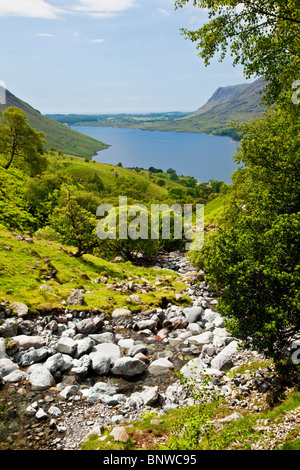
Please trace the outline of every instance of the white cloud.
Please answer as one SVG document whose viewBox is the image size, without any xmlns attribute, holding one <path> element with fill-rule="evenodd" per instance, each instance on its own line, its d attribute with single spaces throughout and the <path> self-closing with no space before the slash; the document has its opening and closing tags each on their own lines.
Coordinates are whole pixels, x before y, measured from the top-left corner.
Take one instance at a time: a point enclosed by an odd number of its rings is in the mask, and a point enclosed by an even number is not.
<svg viewBox="0 0 300 470">
<path fill-rule="evenodd" d="M 163 8 L 158 8 L 157 11 L 160 15 L 166 16 L 170 16 L 170 12 Z"/>
<path fill-rule="evenodd" d="M 89 42 L 96 43 L 103 43 L 105 40 L 101 38 L 96 38 L 98 39 L 94 39 Z"/>
<path fill-rule="evenodd" d="M 52 19 L 56 19 L 63 10 L 52 5 L 44 0 L 0 0 L 0 17 L 7 16 L 16 16 L 36 18 Z"/>
<path fill-rule="evenodd" d="M 73 8 L 73 10 L 86 13 L 91 16 L 98 17 L 104 17 L 113 16 L 126 10 L 134 6 L 135 4 L 135 0 L 80 0 Z"/>
<path fill-rule="evenodd" d="M 54 37 L 54 34 L 44 33 L 43 33 L 36 34 L 40 37 Z"/>
</svg>

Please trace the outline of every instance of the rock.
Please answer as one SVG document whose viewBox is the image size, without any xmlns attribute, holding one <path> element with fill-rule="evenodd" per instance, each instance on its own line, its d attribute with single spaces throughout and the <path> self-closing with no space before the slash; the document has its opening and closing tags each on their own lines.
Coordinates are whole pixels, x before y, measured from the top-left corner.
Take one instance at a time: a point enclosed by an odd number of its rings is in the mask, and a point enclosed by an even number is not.
<svg viewBox="0 0 300 470">
<path fill-rule="evenodd" d="M 128 434 L 127 433 L 125 428 L 123 427 L 115 427 L 110 434 L 114 439 L 114 441 L 117 441 L 126 442 L 130 439 Z"/>
<path fill-rule="evenodd" d="M 95 344 L 108 343 L 114 343 L 116 342 L 114 333 L 108 332 L 103 332 L 105 333 L 95 334 L 89 334 L 89 337 L 93 340 Z"/>
<path fill-rule="evenodd" d="M 127 356 L 133 357 L 139 353 L 143 353 L 141 354 L 147 353 L 147 346 L 144 344 L 134 344 L 129 350 L 127 354 L 129 355 Z"/>
<path fill-rule="evenodd" d="M 129 296 L 129 299 L 134 303 L 138 305 L 142 304 L 143 303 L 140 297 L 136 294 L 133 294 Z"/>
<path fill-rule="evenodd" d="M 39 408 L 35 415 L 36 418 L 40 420 L 43 420 L 48 419 L 48 416 L 46 412 L 41 408 Z"/>
<path fill-rule="evenodd" d="M 132 314 L 130 310 L 126 309 L 118 308 L 120 309 L 115 309 L 112 313 L 111 318 L 118 323 L 122 324 L 126 324 L 132 322 Z"/>
<path fill-rule="evenodd" d="M 212 359 L 211 363 L 211 367 L 221 371 L 229 370 L 232 366 L 233 368 L 232 356 L 236 351 L 238 347 L 238 342 L 236 341 L 232 341 L 223 349 L 222 349 L 220 353 Z"/>
<path fill-rule="evenodd" d="M 21 366 L 24 367 L 31 365 L 33 363 L 37 363 L 43 361 L 48 355 L 48 349 L 47 349 L 43 347 L 42 348 L 30 350 L 31 351 L 27 351 L 21 355 L 20 362 Z"/>
<path fill-rule="evenodd" d="M 15 302 L 10 305 L 14 312 L 15 310 L 18 316 L 19 317 L 26 317 L 28 313 L 28 308 L 26 304 L 18 302 Z"/>
<path fill-rule="evenodd" d="M 27 380 L 28 376 L 27 373 L 18 369 L 17 369 L 6 375 L 2 379 L 6 382 L 10 382 L 15 383 Z"/>
<path fill-rule="evenodd" d="M 0 359 L 0 377 L 4 377 L 8 375 L 14 371 L 19 369 L 18 365 L 14 363 L 11 359 L 7 358 L 2 358 L 4 359 Z"/>
<path fill-rule="evenodd" d="M 49 370 L 51 374 L 53 374 L 58 371 L 65 371 L 69 369 L 72 365 L 73 361 L 70 355 L 63 354 L 59 352 L 49 357 L 44 364 L 45 367 Z"/>
<path fill-rule="evenodd" d="M 201 307 L 193 306 L 195 307 L 189 307 L 184 309 L 183 312 L 186 318 L 189 323 L 193 323 L 197 322 L 202 315 L 204 311 L 203 310 Z"/>
<path fill-rule="evenodd" d="M 85 355 L 90 352 L 93 347 L 94 343 L 92 339 L 89 337 L 87 337 L 80 340 L 76 340 L 76 348 L 74 353 L 74 357 L 76 358 L 80 358 L 81 356 Z"/>
<path fill-rule="evenodd" d="M 53 405 L 48 409 L 48 414 L 51 416 L 56 417 L 56 418 L 62 415 L 62 412 L 57 406 Z"/>
<path fill-rule="evenodd" d="M 67 354 L 68 355 L 73 356 L 74 353 L 77 345 L 76 346 L 76 342 L 71 338 L 62 336 L 57 343 L 56 347 L 58 352 L 63 354 Z"/>
<path fill-rule="evenodd" d="M 98 375 L 106 375 L 109 373 L 110 369 L 111 361 L 110 357 L 106 356 L 105 356 L 100 352 L 94 352 L 89 354 L 89 356 L 91 360 L 91 364 L 90 366 L 93 371 Z"/>
<path fill-rule="evenodd" d="M 79 389 L 78 385 L 68 385 L 60 392 L 59 397 L 65 400 L 68 400 L 71 396 L 76 395 Z"/>
<path fill-rule="evenodd" d="M 46 342 L 44 338 L 40 336 L 35 336 L 20 335 L 12 337 L 12 338 L 16 344 L 16 345 L 21 351 L 23 350 L 27 350 L 31 348 L 35 348 L 36 349 L 40 348 L 44 346 Z"/>
<path fill-rule="evenodd" d="M 174 366 L 168 359 L 164 358 L 161 358 L 154 360 L 150 365 L 148 369 L 149 373 L 156 376 L 157 375 L 162 375 L 168 373 L 172 368 L 173 370 Z"/>
<path fill-rule="evenodd" d="M 94 317 L 94 318 L 90 318 L 84 319 L 76 324 L 76 328 L 77 332 L 85 335 L 89 335 L 94 333 L 98 330 L 103 327 L 104 323 L 101 317 Z"/>
<path fill-rule="evenodd" d="M 117 344 L 124 350 L 127 351 L 134 346 L 134 340 L 132 339 L 120 339 Z"/>
<path fill-rule="evenodd" d="M 14 336 L 17 335 L 18 331 L 18 321 L 14 318 L 7 318 L 0 326 L 0 334 L 2 337 L 9 338 Z"/>
<path fill-rule="evenodd" d="M 67 299 L 67 303 L 73 305 L 83 305 L 84 301 L 84 296 L 81 290 L 77 289 L 69 295 Z"/>
<path fill-rule="evenodd" d="M 78 380 L 79 381 L 84 379 L 88 373 L 90 366 L 91 362 L 91 358 L 87 355 L 85 355 L 80 357 L 80 359 L 74 359 L 73 362 L 73 366 L 71 369 L 69 373 L 70 375 L 74 375 L 77 381 Z"/>
<path fill-rule="evenodd" d="M 160 341 L 161 341 L 166 338 L 167 338 L 169 334 L 169 330 L 166 328 L 162 328 L 162 329 L 158 331 L 157 336 L 156 334 L 155 339 L 159 340 Z"/>
<path fill-rule="evenodd" d="M 200 358 L 196 358 L 191 360 L 181 368 L 180 372 L 182 373 L 185 378 L 189 378 L 197 376 L 205 369 L 206 365 L 202 362 Z"/>
<path fill-rule="evenodd" d="M 154 404 L 157 400 L 159 396 L 158 390 L 158 386 L 151 387 L 145 386 L 142 392 L 140 392 L 140 394 L 143 400 L 145 406 L 150 406 Z"/>
<path fill-rule="evenodd" d="M 157 325 L 157 322 L 153 320 L 149 319 L 150 320 L 142 320 L 138 322 L 137 322 L 136 326 L 139 331 L 148 329 L 150 330 L 154 329 Z"/>
<path fill-rule="evenodd" d="M 201 345 L 209 343 L 212 343 L 213 339 L 213 333 L 209 331 L 205 331 L 205 332 L 198 335 L 189 337 L 187 340 L 189 344 Z"/>
<path fill-rule="evenodd" d="M 41 365 L 35 364 L 28 369 L 27 372 L 29 376 L 29 381 L 31 384 L 33 389 L 36 390 L 45 390 L 51 387 L 55 386 L 55 380 L 54 378 L 49 371 L 48 368 L 43 365 Z"/>
<path fill-rule="evenodd" d="M 146 364 L 138 359 L 129 357 L 122 357 L 116 361 L 112 369 L 111 368 L 111 373 L 114 375 L 126 377 L 132 377 L 140 374 L 144 372 L 147 368 Z"/>
<path fill-rule="evenodd" d="M 92 350 L 92 352 L 96 352 L 100 353 L 104 356 L 106 356 L 110 358 L 112 363 L 124 356 L 124 352 L 121 347 L 117 345 L 112 343 L 101 343 L 99 344 L 94 346 Z"/>
<path fill-rule="evenodd" d="M 0 338 L 0 360 L 6 358 L 6 347 L 5 342 L 4 340 Z"/>
<path fill-rule="evenodd" d="M 28 335 L 29 336 L 34 334 L 35 327 L 35 323 L 33 321 L 27 320 L 23 320 L 18 323 L 18 334 Z"/>
</svg>

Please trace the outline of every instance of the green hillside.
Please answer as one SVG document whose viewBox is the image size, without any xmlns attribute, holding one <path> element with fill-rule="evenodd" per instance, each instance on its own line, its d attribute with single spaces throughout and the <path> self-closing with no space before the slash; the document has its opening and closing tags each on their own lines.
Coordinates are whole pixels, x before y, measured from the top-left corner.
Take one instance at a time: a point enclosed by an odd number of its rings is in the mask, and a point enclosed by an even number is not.
<svg viewBox="0 0 300 470">
<path fill-rule="evenodd" d="M 37 110 L 15 96 L 7 90 L 6 93 L 6 105 L 0 105 L 0 114 L 9 107 L 16 107 L 22 109 L 27 115 L 29 123 L 35 130 L 44 132 L 46 135 L 46 148 L 54 147 L 59 151 L 63 153 L 80 157 L 88 158 L 94 155 L 98 151 L 107 148 L 107 145 L 90 137 L 86 136 L 67 127 L 62 124 L 44 116 Z"/>
<path fill-rule="evenodd" d="M 219 135 L 228 135 L 234 138 L 238 139 L 238 132 L 228 127 L 229 123 L 234 121 L 245 122 L 259 117 L 264 112 L 264 107 L 260 105 L 261 97 L 261 93 L 264 88 L 263 80 L 259 79 L 250 84 L 243 84 L 218 88 L 206 104 L 193 113 L 184 113 L 176 112 L 129 115 L 125 114 L 119 114 L 111 115 L 107 114 L 99 115 L 49 115 L 53 120 L 70 125 L 82 126 L 132 128 L 147 130 L 182 132 L 195 132 Z"/>
</svg>

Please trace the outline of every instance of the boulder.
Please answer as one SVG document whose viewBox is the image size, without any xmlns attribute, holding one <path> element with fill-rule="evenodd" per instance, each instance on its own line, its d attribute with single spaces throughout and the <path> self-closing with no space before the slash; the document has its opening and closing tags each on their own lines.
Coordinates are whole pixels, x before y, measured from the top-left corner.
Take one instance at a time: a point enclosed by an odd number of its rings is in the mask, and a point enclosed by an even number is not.
<svg viewBox="0 0 300 470">
<path fill-rule="evenodd" d="M 58 352 L 62 354 L 66 354 L 72 356 L 73 356 L 74 353 L 76 348 L 76 342 L 71 338 L 66 336 L 62 336 L 58 341 L 56 347 Z"/>
<path fill-rule="evenodd" d="M 9 374 L 2 378 L 6 382 L 10 382 L 15 383 L 23 381 L 23 380 L 27 380 L 28 377 L 27 373 L 18 369 L 16 369 Z"/>
<path fill-rule="evenodd" d="M 212 343 L 213 339 L 213 333 L 210 331 L 205 331 L 205 332 L 198 335 L 192 336 L 188 338 L 187 339 L 188 343 L 191 344 L 197 345 L 201 345 L 209 343 Z"/>
<path fill-rule="evenodd" d="M 29 376 L 29 381 L 31 384 L 33 389 L 36 390 L 45 390 L 51 387 L 55 386 L 55 380 L 48 368 L 43 365 L 41 365 L 35 364 L 28 369 L 27 372 Z"/>
<path fill-rule="evenodd" d="M 147 349 L 148 349 L 146 345 L 144 344 L 134 344 L 129 350 L 127 354 L 129 355 L 127 356 L 133 357 L 138 354 L 140 353 L 145 354 L 143 353 L 147 353 Z"/>
<path fill-rule="evenodd" d="M 68 355 L 64 354 L 58 352 L 58 353 L 55 354 L 49 357 L 44 364 L 44 366 L 48 369 L 51 374 L 56 374 L 54 373 L 58 371 L 62 372 L 67 370 L 72 366 L 73 362 L 72 357 Z"/>
<path fill-rule="evenodd" d="M 117 441 L 126 442 L 130 439 L 128 434 L 127 433 L 125 428 L 123 427 L 115 427 L 110 434 L 114 439 L 114 441 Z"/>
<path fill-rule="evenodd" d="M 198 306 L 196 306 L 192 307 L 184 308 L 183 313 L 189 323 L 194 323 L 198 321 L 201 317 L 203 313 L 204 312 L 202 308 Z"/>
<path fill-rule="evenodd" d="M 90 352 L 93 347 L 94 343 L 92 339 L 88 337 L 87 337 L 80 340 L 76 340 L 76 348 L 74 352 L 74 356 L 75 358 L 79 358 L 84 355 Z"/>
<path fill-rule="evenodd" d="M 48 355 L 48 349 L 47 349 L 43 347 L 42 348 L 30 350 L 22 354 L 20 358 L 20 363 L 22 367 L 25 367 L 31 365 L 31 364 L 40 362 L 44 360 Z"/>
<path fill-rule="evenodd" d="M 162 375 L 168 373 L 172 368 L 173 370 L 174 366 L 171 361 L 165 358 L 161 358 L 154 360 L 149 366 L 148 371 L 153 375 Z"/>
<path fill-rule="evenodd" d="M 14 363 L 11 359 L 7 358 L 2 358 L 4 359 L 0 359 L 0 377 L 4 377 L 13 372 L 14 371 L 19 369 L 18 365 Z"/>
<path fill-rule="evenodd" d="M 220 353 L 212 359 L 211 363 L 211 367 L 221 371 L 225 371 L 228 370 L 233 367 L 232 355 L 235 353 L 238 347 L 238 342 L 234 340 L 233 340 L 223 349 L 222 349 Z"/>
<path fill-rule="evenodd" d="M 73 305 L 83 305 L 84 301 L 84 296 L 80 289 L 76 289 L 69 295 L 67 299 L 67 303 Z"/>
<path fill-rule="evenodd" d="M 95 345 L 92 350 L 92 352 L 97 352 L 102 354 L 102 355 L 110 358 L 112 363 L 124 356 L 124 352 L 122 348 L 119 346 L 113 343 L 102 343 Z"/>
<path fill-rule="evenodd" d="M 146 364 L 138 359 L 129 357 L 122 357 L 116 361 L 112 369 L 111 368 L 111 373 L 114 375 L 126 377 L 132 377 L 140 374 L 144 372 L 147 368 Z"/>
<path fill-rule="evenodd" d="M 18 320 L 17 322 L 16 318 L 8 318 L 4 320 L 4 321 L 0 326 L 0 334 L 2 337 L 9 338 L 17 335 L 18 333 Z"/>
<path fill-rule="evenodd" d="M 100 352 L 94 352 L 89 355 L 91 362 L 90 366 L 93 371 L 98 375 L 106 375 L 109 373 L 110 369 L 111 361 L 110 357 L 106 356 L 105 356 Z"/>
<path fill-rule="evenodd" d="M 113 311 L 111 316 L 112 320 L 116 321 L 117 323 L 124 324 L 131 323 L 132 321 L 132 314 L 130 310 L 126 309 L 118 308 Z"/>
<path fill-rule="evenodd" d="M 35 336 L 19 335 L 12 337 L 12 338 L 16 344 L 20 351 L 27 350 L 31 348 L 37 349 L 43 347 L 46 343 L 45 339 L 44 338 L 40 336 Z"/>
<path fill-rule="evenodd" d="M 77 332 L 81 334 L 88 335 L 95 333 L 98 330 L 103 327 L 104 323 L 101 317 L 95 317 L 93 318 L 88 318 L 84 319 L 76 324 L 76 328 Z"/>
<path fill-rule="evenodd" d="M 15 302 L 10 305 L 11 309 L 17 313 L 18 317 L 26 317 L 28 313 L 28 308 L 26 304 L 18 302 Z"/>
<path fill-rule="evenodd" d="M 93 340 L 95 344 L 108 343 L 116 343 L 115 336 L 112 332 L 103 332 L 105 333 L 93 334 L 89 334 L 89 337 Z"/>
</svg>

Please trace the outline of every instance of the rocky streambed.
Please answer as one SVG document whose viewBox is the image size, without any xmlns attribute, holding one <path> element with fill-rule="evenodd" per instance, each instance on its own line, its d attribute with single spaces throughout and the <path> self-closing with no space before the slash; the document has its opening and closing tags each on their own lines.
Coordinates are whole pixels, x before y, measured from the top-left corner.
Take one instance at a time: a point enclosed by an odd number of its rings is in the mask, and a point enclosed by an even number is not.
<svg viewBox="0 0 300 470">
<path fill-rule="evenodd" d="M 0 421 L 0 444 L 2 449 L 34 449 L 65 450 L 80 449 L 82 442 L 91 434 L 100 434 L 103 426 L 119 424 L 139 418 L 145 411 L 156 409 L 160 416 L 170 409 L 190 405 L 193 401 L 179 380 L 177 372 L 186 378 L 198 381 L 204 376 L 211 378 L 208 385 L 203 386 L 204 398 L 214 392 L 224 396 L 230 405 L 259 410 L 256 401 L 275 387 L 271 368 L 258 369 L 255 373 L 235 374 L 233 368 L 252 360 L 263 360 L 255 352 L 239 350 L 239 342 L 226 331 L 223 320 L 217 311 L 217 301 L 200 273 L 196 272 L 181 253 L 171 253 L 160 257 L 157 261 L 158 278 L 161 269 L 167 268 L 176 271 L 189 285 L 187 292 L 192 304 L 187 307 L 169 304 L 163 307 L 133 314 L 128 309 L 117 309 L 112 312 L 109 320 L 101 311 L 85 312 L 69 308 L 36 318 L 28 318 L 26 306 L 19 304 L 5 306 L 0 327 L 0 413 L 3 405 L 4 420 Z M 82 292 L 75 291 L 72 296 L 79 302 Z M 234 372 L 229 376 L 225 373 L 229 370 Z M 12 309 L 19 315 L 12 315 Z"/>
</svg>

